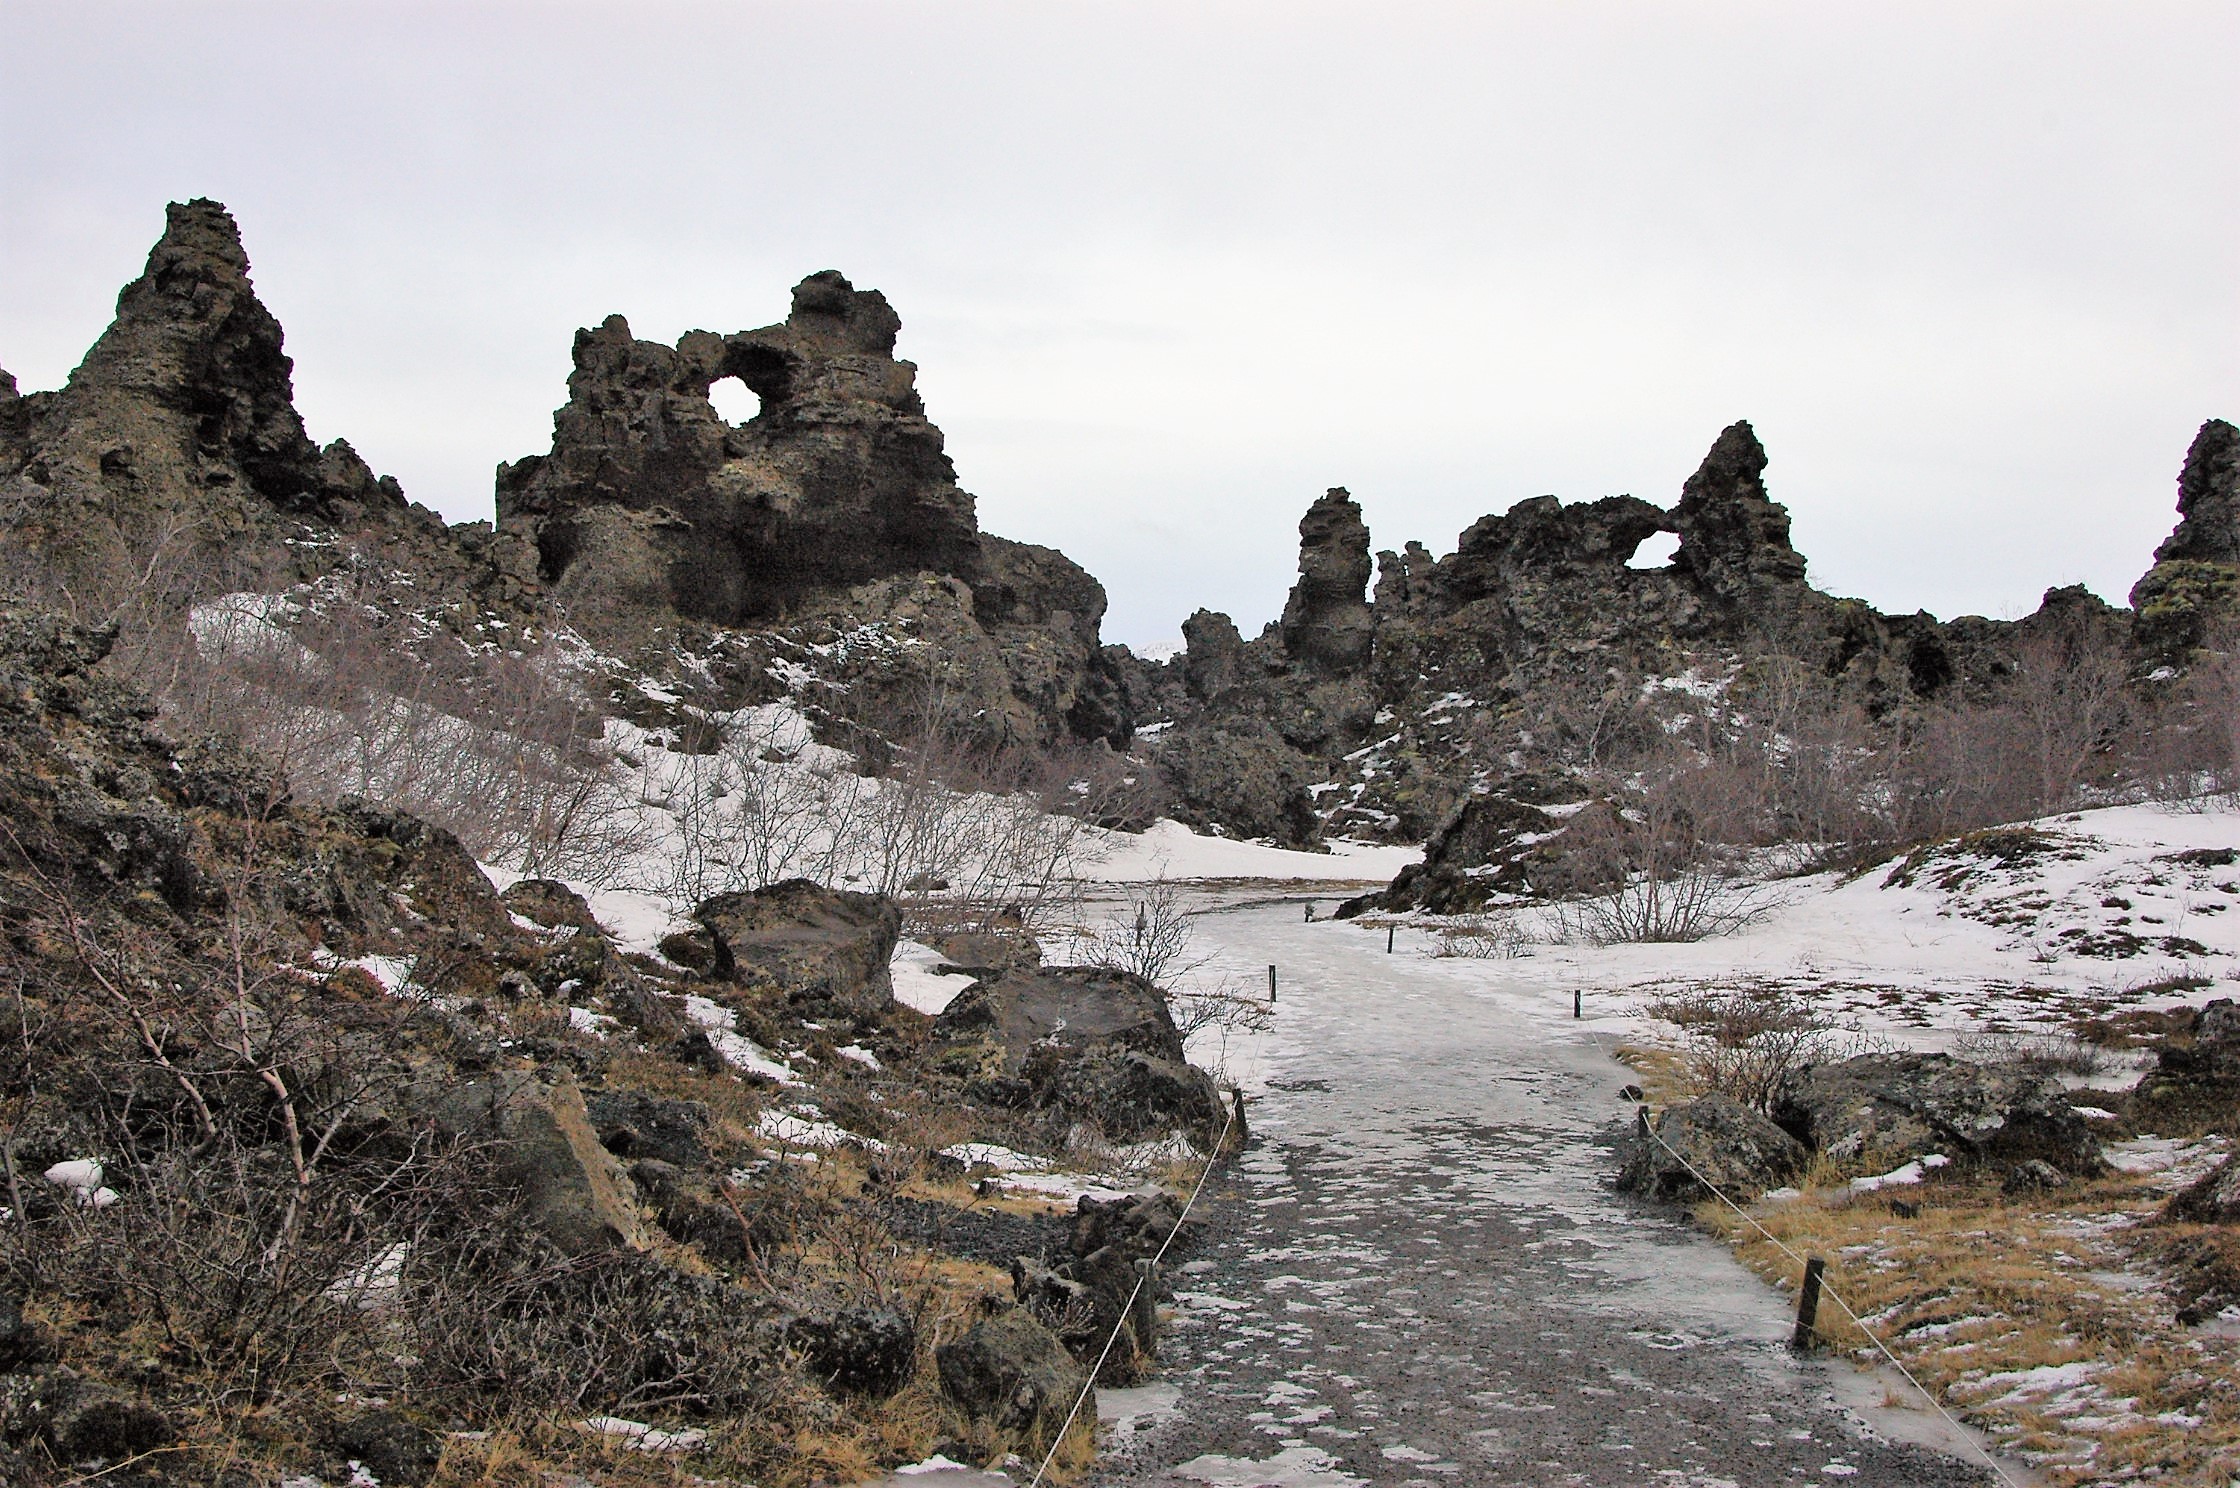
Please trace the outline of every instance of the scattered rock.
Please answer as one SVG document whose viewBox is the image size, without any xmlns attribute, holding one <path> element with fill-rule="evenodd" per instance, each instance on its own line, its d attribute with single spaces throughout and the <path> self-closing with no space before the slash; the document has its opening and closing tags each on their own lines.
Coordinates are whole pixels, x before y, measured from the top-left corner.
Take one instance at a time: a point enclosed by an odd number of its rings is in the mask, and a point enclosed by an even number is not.
<svg viewBox="0 0 2240 1488">
<path fill-rule="evenodd" d="M 0 1374 L 14 1373 L 51 1361 L 54 1356 L 53 1341 L 45 1329 L 33 1320 L 25 1317 L 17 1300 L 0 1293 Z"/>
<path fill-rule="evenodd" d="M 1785 1130 L 1831 1158 L 1897 1162 L 1936 1151 L 1986 1161 L 2020 1162 L 2039 1157 L 2067 1174 L 2092 1175 L 2104 1169 L 2098 1140 L 2049 1075 L 2017 1067 L 1979 1065 L 1938 1053 L 1869 1054 L 1837 1063 L 1809 1066 L 1784 1078 L 1773 1101 L 1773 1119 Z"/>
<path fill-rule="evenodd" d="M 640 1248 L 645 1243 L 631 1181 L 615 1157 L 601 1146 L 578 1087 L 565 1073 L 547 1084 L 528 1072 L 505 1072 L 423 1093 L 418 1103 L 442 1130 L 465 1138 L 494 1142 L 493 1164 L 497 1178 L 522 1192 L 530 1224 L 564 1252 L 579 1255 L 616 1247 Z"/>
<path fill-rule="evenodd" d="M 1037 1457 L 1054 1443 L 1087 1384 L 1084 1373 L 1057 1338 L 1024 1308 L 1012 1307 L 980 1323 L 958 1341 L 936 1348 L 936 1363 L 943 1388 L 970 1419 L 988 1427 L 1026 1456 Z M 1095 1420 L 1094 1391 L 1090 1387 L 1080 1418 Z"/>
<path fill-rule="evenodd" d="M 594 1091 L 585 1098 L 587 1115 L 603 1146 L 622 1160 L 655 1159 L 683 1168 L 705 1168 L 710 1162 L 709 1144 L 714 1124 L 711 1110 L 700 1102 L 660 1097 L 641 1090 Z"/>
<path fill-rule="evenodd" d="M 873 1020 L 894 1005 L 889 962 L 901 929 L 897 904 L 883 896 L 829 889 L 805 880 L 790 880 L 760 890 L 724 895 L 702 904 L 694 915 L 714 940 L 711 973 L 746 985 L 769 984 L 798 1007 Z"/>
<path fill-rule="evenodd" d="M 1806 1167 L 1811 1155 L 1801 1142 L 1759 1112 L 1724 1095 L 1711 1094 L 1689 1103 L 1669 1107 L 1657 1117 L 1652 1128 L 1660 1142 L 1638 1138 L 1618 1183 L 1621 1189 L 1689 1203 L 1710 1197 L 1704 1179 L 1740 1202 L 1785 1182 Z"/>
<path fill-rule="evenodd" d="M 2015 1194 L 2049 1191 L 2067 1186 L 2068 1179 L 2060 1169 L 2042 1159 L 2032 1158 L 2011 1167 L 2001 1182 L 2004 1192 Z"/>
<path fill-rule="evenodd" d="M 2219 1165 L 2172 1198 L 2164 1210 L 2167 1218 L 2201 1224 L 2240 1225 L 2240 1160 L 2228 1155 Z"/>
<path fill-rule="evenodd" d="M 830 1387 L 841 1392 L 886 1399 L 907 1384 L 915 1368 L 917 1333 L 910 1319 L 890 1309 L 850 1308 L 827 1316 L 797 1318 L 788 1329 L 789 1339 L 802 1351 L 811 1370 Z"/>
<path fill-rule="evenodd" d="M 130 1398 L 103 1385 L 80 1381 L 55 1403 L 47 1424 L 47 1436 L 57 1456 L 66 1462 L 81 1463 L 98 1459 L 112 1463 L 169 1445 L 177 1436 L 177 1429 L 163 1412 L 144 1400 Z"/>
<path fill-rule="evenodd" d="M 390 1409 L 371 1410 L 335 1425 L 325 1436 L 325 1449 L 346 1464 L 357 1463 L 385 1488 L 421 1488 L 434 1474 L 442 1455 L 444 1440 L 442 1433 L 417 1423 Z"/>
</svg>

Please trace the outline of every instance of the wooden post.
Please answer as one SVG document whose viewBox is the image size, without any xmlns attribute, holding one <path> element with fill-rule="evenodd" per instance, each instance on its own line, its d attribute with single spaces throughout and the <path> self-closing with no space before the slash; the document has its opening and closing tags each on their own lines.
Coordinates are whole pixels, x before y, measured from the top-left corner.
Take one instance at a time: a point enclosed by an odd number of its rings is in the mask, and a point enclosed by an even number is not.
<svg viewBox="0 0 2240 1488">
<path fill-rule="evenodd" d="M 1809 1351 L 1817 1342 L 1815 1326 L 1825 1264 L 1823 1257 L 1808 1258 L 1800 1290 L 1797 1318 L 1791 1347 L 1799 1351 Z"/>
<path fill-rule="evenodd" d="M 1269 999 L 1272 1004 L 1277 1000 L 1277 969 L 1276 965 L 1269 965 L 1268 972 Z"/>
<path fill-rule="evenodd" d="M 1583 1016 L 1583 992 L 1575 988 L 1574 995 L 1574 1008 L 1573 1015 L 1576 1020 Z"/>
<path fill-rule="evenodd" d="M 1133 1262 L 1139 1280 L 1130 1315 L 1130 1321 L 1138 1351 L 1146 1357 L 1155 1354 L 1157 1322 L 1157 1274 L 1155 1261 L 1146 1257 Z"/>
<path fill-rule="evenodd" d="M 1388 924 L 1388 934 L 1387 953 L 1392 954 L 1394 947 L 1394 939 L 1396 935 L 1396 925 Z"/>
</svg>

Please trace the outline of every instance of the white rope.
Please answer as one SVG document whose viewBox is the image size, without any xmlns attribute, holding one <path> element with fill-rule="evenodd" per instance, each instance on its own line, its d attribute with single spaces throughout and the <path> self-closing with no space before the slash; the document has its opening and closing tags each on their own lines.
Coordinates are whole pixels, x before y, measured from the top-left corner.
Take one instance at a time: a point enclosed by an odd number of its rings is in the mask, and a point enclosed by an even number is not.
<svg viewBox="0 0 2240 1488">
<path fill-rule="evenodd" d="M 1132 1314 L 1137 1298 L 1185 1223 L 1222 1153 L 1235 1120 L 1236 1106 L 1241 1106 L 1244 1097 L 1240 1089 L 1235 1094 L 1235 1106 L 1225 1105 L 1224 1125 L 1212 1152 L 1175 1224 L 1153 1257 L 1151 1272 L 1139 1272 L 1136 1283 L 1095 1363 L 1088 1372 L 1083 1386 L 1030 1483 L 1029 1488 L 1038 1488 L 1094 1386 L 1097 1377 Z"/>
<path fill-rule="evenodd" d="M 1976 1436 L 1952 1416 L 1935 1394 L 1920 1382 L 1892 1350 L 1865 1323 L 1823 1274 L 1821 1289 L 1928 1403 L 1985 1462 L 2002 1484 L 2014 1485 L 2001 1463 L 1977 1440 Z M 1700 1184 L 1791 1260 L 1802 1266 L 1807 1262 L 1707 1178 L 1685 1156 L 1660 1136 L 1648 1121 L 1645 1107 L 1639 1124 L 1641 1132 L 1674 1157 Z"/>
</svg>

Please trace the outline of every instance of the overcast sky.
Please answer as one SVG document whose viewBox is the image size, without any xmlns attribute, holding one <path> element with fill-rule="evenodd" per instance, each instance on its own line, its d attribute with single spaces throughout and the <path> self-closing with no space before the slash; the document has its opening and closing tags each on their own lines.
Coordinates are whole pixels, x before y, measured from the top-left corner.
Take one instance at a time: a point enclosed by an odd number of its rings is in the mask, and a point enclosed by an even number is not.
<svg viewBox="0 0 2240 1488">
<path fill-rule="evenodd" d="M 2177 465 L 2203 417 L 2240 418 L 2240 4 L 1530 3 L 1082 3 L 144 4 L 0 3 L 0 362 L 28 389 L 59 385 L 106 322 L 176 198 L 216 196 L 241 220 L 260 293 L 285 325 L 304 417 L 454 520 L 489 515 L 494 464 L 547 448 L 574 329 L 620 310 L 642 337 L 777 321 L 797 278 L 833 266 L 892 299 L 927 403 L 988 530 L 1062 547 L 1107 584 L 1110 638 L 1158 643 L 1196 606 L 1227 609 L 1250 631 L 1276 614 L 1295 570 L 1296 518 L 1326 485 L 1353 489 L 1382 548 L 1416 537 L 1443 554 L 1474 518 L 1540 492 L 1578 501 L 1624 491 L 1667 505 L 1721 426 L 1752 419 L 1816 582 L 1894 610 L 2020 614 L 2049 584 L 2082 581 L 2118 603 L 2172 523 Z"/>
</svg>

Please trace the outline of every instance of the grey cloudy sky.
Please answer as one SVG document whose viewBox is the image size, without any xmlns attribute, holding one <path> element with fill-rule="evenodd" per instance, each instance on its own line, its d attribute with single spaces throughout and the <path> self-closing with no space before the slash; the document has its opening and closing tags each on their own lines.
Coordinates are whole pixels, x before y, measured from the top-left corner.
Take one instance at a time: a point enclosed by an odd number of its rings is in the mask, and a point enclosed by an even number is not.
<svg viewBox="0 0 2240 1488">
<path fill-rule="evenodd" d="M 2051 583 L 2082 581 L 2118 601 L 2170 526 L 2178 460 L 2204 416 L 2240 417 L 2240 5 L 2220 3 L 1405 3 L 944 3 L 248 4 L 9 0 L 0 7 L 0 362 L 28 388 L 58 385 L 105 322 L 175 198 L 217 196 L 242 221 L 260 291 L 286 327 L 304 416 L 454 519 L 488 515 L 494 463 L 546 448 L 574 329 L 620 310 L 641 336 L 775 321 L 799 276 L 833 266 L 893 300 L 930 410 L 990 530 L 1063 547 L 1107 583 L 1113 638 L 1155 643 L 1202 603 L 1251 627 L 1275 615 L 1294 570 L 1297 515 L 1328 484 L 1354 490 L 1382 547 L 1418 537 L 1442 553 L 1473 518 L 1543 491 L 1574 501 L 1624 490 L 1666 504 L 1724 423 L 1752 418 L 1816 581 L 1894 609 L 2017 614 Z"/>
</svg>

